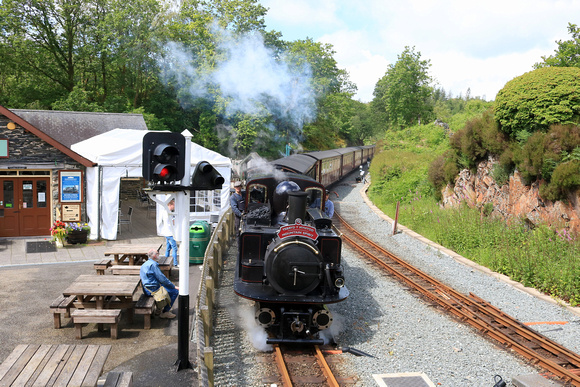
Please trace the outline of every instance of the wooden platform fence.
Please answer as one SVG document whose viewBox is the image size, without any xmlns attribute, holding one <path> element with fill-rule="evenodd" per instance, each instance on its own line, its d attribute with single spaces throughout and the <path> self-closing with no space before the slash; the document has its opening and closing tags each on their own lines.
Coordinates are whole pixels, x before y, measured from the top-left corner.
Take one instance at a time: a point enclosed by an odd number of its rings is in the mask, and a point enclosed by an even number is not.
<svg viewBox="0 0 580 387">
<path fill-rule="evenodd" d="M 215 290 L 219 284 L 219 276 L 223 266 L 223 256 L 227 255 L 229 249 L 234 237 L 234 215 L 230 208 L 221 218 L 214 232 L 213 232 L 204 257 L 202 272 L 202 281 L 200 281 L 200 288 L 198 294 L 195 323 L 193 327 L 197 336 L 197 353 L 199 369 L 198 379 L 200 387 L 214 386 L 213 363 L 213 350 L 210 339 L 213 334 L 213 316 L 215 297 Z"/>
</svg>

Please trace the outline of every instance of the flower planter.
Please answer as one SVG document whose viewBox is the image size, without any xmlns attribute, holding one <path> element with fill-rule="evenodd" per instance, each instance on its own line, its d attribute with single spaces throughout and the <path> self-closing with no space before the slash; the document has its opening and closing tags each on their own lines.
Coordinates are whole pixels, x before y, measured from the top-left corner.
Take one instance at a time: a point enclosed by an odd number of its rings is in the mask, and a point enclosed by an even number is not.
<svg viewBox="0 0 580 387">
<path fill-rule="evenodd" d="M 86 244 L 87 242 L 88 234 L 88 230 L 72 230 L 67 233 L 66 239 L 69 244 Z"/>
</svg>

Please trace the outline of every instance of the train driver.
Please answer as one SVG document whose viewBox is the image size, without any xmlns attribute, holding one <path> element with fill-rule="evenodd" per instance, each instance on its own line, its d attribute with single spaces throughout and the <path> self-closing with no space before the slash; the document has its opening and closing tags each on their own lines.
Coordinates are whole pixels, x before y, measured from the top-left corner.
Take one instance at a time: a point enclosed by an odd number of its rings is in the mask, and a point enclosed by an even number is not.
<svg viewBox="0 0 580 387">
<path fill-rule="evenodd" d="M 334 205 L 332 201 L 330 200 L 329 195 L 330 193 L 327 189 L 326 194 L 326 199 L 324 213 L 331 219 L 334 213 Z M 321 206 L 321 198 L 316 198 L 310 206 L 310 208 L 320 208 Z"/>
<path fill-rule="evenodd" d="M 230 204 L 233 212 L 235 216 L 235 228 L 236 236 L 238 237 L 240 233 L 240 221 L 243 213 L 245 209 L 245 200 L 244 195 L 242 191 L 242 185 L 241 181 L 235 181 L 234 186 L 235 192 L 231 195 L 230 200 Z"/>
</svg>

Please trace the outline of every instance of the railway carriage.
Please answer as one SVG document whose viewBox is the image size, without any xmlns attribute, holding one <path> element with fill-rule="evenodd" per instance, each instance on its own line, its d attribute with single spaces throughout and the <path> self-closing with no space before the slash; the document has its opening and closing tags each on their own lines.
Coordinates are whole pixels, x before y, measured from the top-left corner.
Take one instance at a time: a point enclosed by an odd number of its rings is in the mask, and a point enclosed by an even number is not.
<svg viewBox="0 0 580 387">
<path fill-rule="evenodd" d="M 374 156 L 374 144 L 369 146 L 351 147 L 325 151 L 311 152 L 291 155 L 271 162 L 274 167 L 285 172 L 292 172 L 307 175 L 322 183 L 326 188 L 340 180 L 354 170 L 365 164 L 370 159 Z"/>
</svg>

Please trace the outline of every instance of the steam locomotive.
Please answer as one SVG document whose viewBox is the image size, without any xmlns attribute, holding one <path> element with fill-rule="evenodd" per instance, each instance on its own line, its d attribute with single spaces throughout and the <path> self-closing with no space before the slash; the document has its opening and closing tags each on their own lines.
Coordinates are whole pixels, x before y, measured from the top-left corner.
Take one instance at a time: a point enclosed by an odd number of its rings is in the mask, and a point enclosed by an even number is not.
<svg viewBox="0 0 580 387">
<path fill-rule="evenodd" d="M 297 173 L 275 170 L 268 173 L 258 173 L 248 177 L 246 185 L 246 212 L 241 222 L 241 230 L 238 242 L 238 257 L 235 271 L 234 290 L 237 295 L 256 302 L 255 320 L 271 334 L 267 340 L 267 344 L 282 343 L 324 343 L 319 333 L 331 326 L 333 318 L 326 305 L 343 301 L 348 297 L 349 292 L 346 287 L 341 259 L 342 240 L 332 228 L 332 221 L 324 213 L 326 198 L 325 186 L 312 177 Z"/>
</svg>

